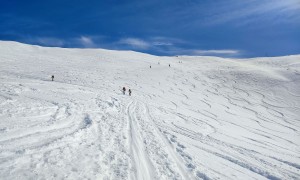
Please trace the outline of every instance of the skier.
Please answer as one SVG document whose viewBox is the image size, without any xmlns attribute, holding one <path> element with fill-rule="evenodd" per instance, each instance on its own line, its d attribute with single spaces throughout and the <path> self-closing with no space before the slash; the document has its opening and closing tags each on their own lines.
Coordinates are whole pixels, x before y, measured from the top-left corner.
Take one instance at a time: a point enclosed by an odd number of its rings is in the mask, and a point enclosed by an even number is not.
<svg viewBox="0 0 300 180">
<path fill-rule="evenodd" d="M 123 93 L 125 96 L 126 89 L 127 88 L 123 87 Z"/>
<path fill-rule="evenodd" d="M 151 69 L 151 64 L 150 67 Z"/>
<path fill-rule="evenodd" d="M 169 66 L 170 68 L 170 63 Z"/>
<path fill-rule="evenodd" d="M 54 75 L 51 76 L 53 82 L 54 79 Z"/>
<path fill-rule="evenodd" d="M 131 96 L 131 91 L 132 93 L 131 89 L 127 90 L 129 91 L 129 96 Z"/>
</svg>

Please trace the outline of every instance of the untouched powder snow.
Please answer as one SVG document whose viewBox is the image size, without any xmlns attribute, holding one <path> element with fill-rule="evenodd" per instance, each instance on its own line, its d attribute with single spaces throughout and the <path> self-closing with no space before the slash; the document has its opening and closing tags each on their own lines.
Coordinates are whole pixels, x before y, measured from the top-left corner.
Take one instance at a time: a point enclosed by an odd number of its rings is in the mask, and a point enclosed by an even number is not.
<svg viewBox="0 0 300 180">
<path fill-rule="evenodd" d="M 113 51 L 97 49 L 74 49 L 50 48 L 0 41 L 0 179 L 123 179 L 141 180 L 146 179 L 272 179 L 300 179 L 300 56 L 291 56 L 271 58 L 261 58 L 237 60 L 212 57 L 160 57 L 129 51 Z M 132 96 L 122 94 L 122 86 L 132 89 Z M 55 75 L 53 83 L 50 76 Z"/>
</svg>

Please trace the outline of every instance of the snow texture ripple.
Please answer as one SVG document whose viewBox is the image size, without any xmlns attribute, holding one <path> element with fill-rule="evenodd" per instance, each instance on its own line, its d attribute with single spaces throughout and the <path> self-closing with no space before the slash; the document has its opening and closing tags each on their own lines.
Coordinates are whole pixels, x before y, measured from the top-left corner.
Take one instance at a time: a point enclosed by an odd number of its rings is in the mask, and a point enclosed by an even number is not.
<svg viewBox="0 0 300 180">
<path fill-rule="evenodd" d="M 211 57 L 160 57 L 129 51 L 114 51 L 98 49 L 74 49 L 50 48 L 0 41 L 0 179 L 130 179 L 134 180 L 151 179 L 273 179 L 300 179 L 300 56 L 246 59 L 242 60 Z M 132 89 L 132 96 L 124 95 L 121 90 L 123 86 Z M 51 75 L 56 76 L 51 82 Z"/>
</svg>

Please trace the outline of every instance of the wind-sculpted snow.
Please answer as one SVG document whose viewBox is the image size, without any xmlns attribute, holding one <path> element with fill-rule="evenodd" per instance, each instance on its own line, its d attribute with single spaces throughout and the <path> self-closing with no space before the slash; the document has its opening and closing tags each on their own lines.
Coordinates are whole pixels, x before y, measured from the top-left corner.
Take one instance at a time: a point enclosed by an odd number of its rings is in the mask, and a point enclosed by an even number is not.
<svg viewBox="0 0 300 180">
<path fill-rule="evenodd" d="M 21 44 L 13 42 L 0 42 L 0 179 L 142 179 L 300 179 L 300 56 L 294 56 L 237 60 L 211 57 L 160 57 L 127 51 L 112 51 L 96 49 L 76 49 L 46 48 Z M 132 96 L 120 92 L 123 86 L 132 89 Z M 51 75 L 56 76 L 51 82 Z"/>
</svg>

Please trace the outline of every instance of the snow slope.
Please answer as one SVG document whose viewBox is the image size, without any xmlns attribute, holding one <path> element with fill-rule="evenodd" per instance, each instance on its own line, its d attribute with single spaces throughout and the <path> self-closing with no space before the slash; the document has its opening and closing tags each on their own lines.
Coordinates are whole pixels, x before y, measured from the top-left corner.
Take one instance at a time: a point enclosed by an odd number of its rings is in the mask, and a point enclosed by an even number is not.
<svg viewBox="0 0 300 180">
<path fill-rule="evenodd" d="M 160 57 L 129 51 L 113 51 L 97 49 L 69 49 L 40 47 L 11 42 L 0 41 L 0 179 L 137 179 L 300 179 L 300 56 L 238 60 L 209 57 Z M 120 89 L 124 86 L 133 90 L 132 96 L 123 95 Z M 50 78 L 53 73 L 55 77 L 53 83 Z"/>
</svg>

